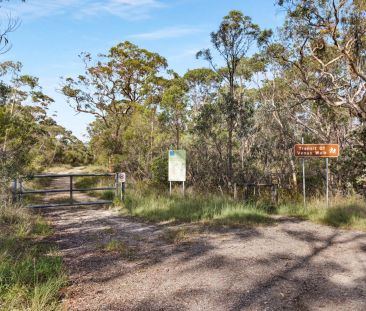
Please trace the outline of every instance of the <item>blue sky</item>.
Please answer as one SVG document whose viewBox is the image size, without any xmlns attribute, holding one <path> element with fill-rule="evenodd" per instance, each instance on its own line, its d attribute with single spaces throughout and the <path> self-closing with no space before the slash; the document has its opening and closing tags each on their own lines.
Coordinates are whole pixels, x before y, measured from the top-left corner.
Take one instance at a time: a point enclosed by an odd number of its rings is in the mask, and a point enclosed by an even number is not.
<svg viewBox="0 0 366 311">
<path fill-rule="evenodd" d="M 85 51 L 95 54 L 104 53 L 111 47 L 122 41 L 129 40 L 139 46 L 158 53 L 167 58 L 170 67 L 182 75 L 187 69 L 205 66 L 206 62 L 195 60 L 195 53 L 200 49 L 210 47 L 210 32 L 216 30 L 223 16 L 233 9 L 240 10 L 263 28 L 275 28 L 281 25 L 284 16 L 274 5 L 274 0 L 108 0 L 28 0 L 24 3 L 13 0 L 8 4 L 3 4 L 1 11 L 3 17 L 8 14 L 21 19 L 21 26 L 9 36 L 13 46 L 8 53 L 0 56 L 1 61 L 8 60 L 23 62 L 23 72 L 39 77 L 41 86 L 46 94 L 54 98 L 55 102 L 50 109 L 50 113 L 57 111 L 56 120 L 65 127 L 73 131 L 75 135 L 86 142 L 86 125 L 93 120 L 91 116 L 80 114 L 76 115 L 63 96 L 58 90 L 60 86 L 60 77 L 74 77 L 84 71 L 78 55 Z"/>
</svg>

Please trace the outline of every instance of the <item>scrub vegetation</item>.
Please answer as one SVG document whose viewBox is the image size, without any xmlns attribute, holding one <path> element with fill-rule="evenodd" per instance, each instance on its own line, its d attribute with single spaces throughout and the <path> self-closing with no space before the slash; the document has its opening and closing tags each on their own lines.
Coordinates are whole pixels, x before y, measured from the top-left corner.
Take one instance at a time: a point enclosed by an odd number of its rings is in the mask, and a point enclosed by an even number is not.
<svg viewBox="0 0 366 311">
<path fill-rule="evenodd" d="M 142 218 L 149 221 L 163 223 L 198 223 L 208 225 L 221 225 L 235 227 L 243 227 L 275 225 L 277 221 L 275 216 L 287 216 L 296 217 L 318 223 L 345 229 L 353 229 L 366 231 L 366 207 L 363 198 L 359 196 L 355 196 L 346 198 L 342 197 L 337 197 L 332 200 L 330 206 L 326 207 L 324 198 L 312 199 L 304 209 L 302 202 L 290 203 L 281 203 L 278 205 L 273 205 L 267 201 L 259 202 L 260 201 L 244 204 L 239 201 L 228 198 L 217 196 L 208 196 L 196 195 L 192 197 L 188 196 L 184 198 L 178 195 L 169 196 L 165 194 L 147 193 L 149 192 L 130 191 L 127 196 L 124 202 L 117 201 L 116 206 L 122 206 L 122 213 Z"/>
<path fill-rule="evenodd" d="M 67 283 L 67 279 L 62 267 L 62 259 L 58 256 L 56 247 L 46 239 L 52 232 L 50 226 L 42 217 L 33 214 L 21 206 L 2 204 L 0 207 L 0 310 L 30 310 L 34 311 L 51 310 L 61 310 L 61 290 Z"/>
</svg>

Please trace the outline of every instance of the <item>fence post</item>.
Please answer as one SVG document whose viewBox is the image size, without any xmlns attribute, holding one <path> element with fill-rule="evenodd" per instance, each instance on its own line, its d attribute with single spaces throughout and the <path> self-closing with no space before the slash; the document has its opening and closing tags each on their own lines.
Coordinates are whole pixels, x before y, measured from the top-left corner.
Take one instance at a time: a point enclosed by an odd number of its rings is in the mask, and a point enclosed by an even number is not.
<svg viewBox="0 0 366 311">
<path fill-rule="evenodd" d="M 13 183 L 12 193 L 13 199 L 12 197 L 13 201 L 14 204 L 17 200 L 17 180 L 18 179 L 14 178 Z"/>
<path fill-rule="evenodd" d="M 234 183 L 234 198 L 236 201 L 237 197 L 237 185 L 238 184 Z"/>
<path fill-rule="evenodd" d="M 125 199 L 125 182 L 122 182 L 121 189 L 121 193 L 122 201 L 126 200 Z"/>
<path fill-rule="evenodd" d="M 271 195 L 272 203 L 276 205 L 278 204 L 278 188 L 276 184 L 272 184 L 271 189 Z"/>
<path fill-rule="evenodd" d="M 73 177 L 74 176 L 70 175 L 70 203 L 73 203 Z"/>
<path fill-rule="evenodd" d="M 248 186 L 246 185 L 244 185 L 243 192 L 243 200 L 244 204 L 246 203 L 247 199 L 248 190 Z"/>
<path fill-rule="evenodd" d="M 119 186 L 119 173 L 115 173 L 115 195 L 116 199 L 118 197 L 119 189 L 118 184 Z"/>
<path fill-rule="evenodd" d="M 19 201 L 22 201 L 23 189 L 23 182 L 21 177 L 20 176 L 19 183 Z"/>
</svg>

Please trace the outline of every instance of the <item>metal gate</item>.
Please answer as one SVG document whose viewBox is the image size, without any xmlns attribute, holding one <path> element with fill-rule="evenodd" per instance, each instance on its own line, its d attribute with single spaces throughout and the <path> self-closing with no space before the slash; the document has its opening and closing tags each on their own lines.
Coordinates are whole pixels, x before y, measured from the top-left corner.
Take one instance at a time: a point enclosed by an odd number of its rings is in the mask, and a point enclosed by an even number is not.
<svg viewBox="0 0 366 311">
<path fill-rule="evenodd" d="M 95 205 L 110 204 L 114 201 L 110 200 L 103 200 L 89 201 L 85 202 L 75 201 L 73 194 L 76 192 L 101 191 L 114 190 L 116 196 L 118 195 L 119 175 L 118 173 L 97 173 L 93 174 L 85 173 L 78 173 L 74 174 L 41 174 L 24 177 L 14 180 L 12 189 L 14 201 L 18 201 L 23 199 L 25 195 L 32 194 L 62 193 L 69 193 L 69 202 L 54 204 L 47 204 L 29 205 L 26 207 L 35 208 L 57 207 L 64 206 L 91 205 Z M 26 180 L 31 180 L 36 178 L 69 178 L 68 188 L 60 189 L 44 189 L 38 190 L 26 189 L 22 183 Z M 86 188 L 74 188 L 74 177 L 109 177 L 114 176 L 114 187 Z"/>
</svg>

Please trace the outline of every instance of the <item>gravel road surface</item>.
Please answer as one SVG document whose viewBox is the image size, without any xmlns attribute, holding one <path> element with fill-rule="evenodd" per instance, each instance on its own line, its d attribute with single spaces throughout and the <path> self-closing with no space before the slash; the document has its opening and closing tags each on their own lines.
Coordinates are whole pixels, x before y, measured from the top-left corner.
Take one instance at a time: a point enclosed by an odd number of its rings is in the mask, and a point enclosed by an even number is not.
<svg viewBox="0 0 366 311">
<path fill-rule="evenodd" d="M 70 285 L 65 294 L 65 306 L 67 310 L 340 310 L 366 310 L 366 233 L 340 230 L 290 218 L 278 218 L 276 224 L 268 227 L 233 229 L 213 229 L 191 226 L 184 229 L 186 233 L 181 242 L 173 241 L 167 233 L 178 228 L 161 225 L 152 225 L 127 217 L 120 216 L 117 211 L 88 206 L 49 209 L 44 212 L 52 223 L 55 231 L 52 239 L 58 244 L 70 277 Z M 125 247 L 125 252 L 105 250 L 104 246 L 111 240 L 120 241 Z"/>
</svg>

